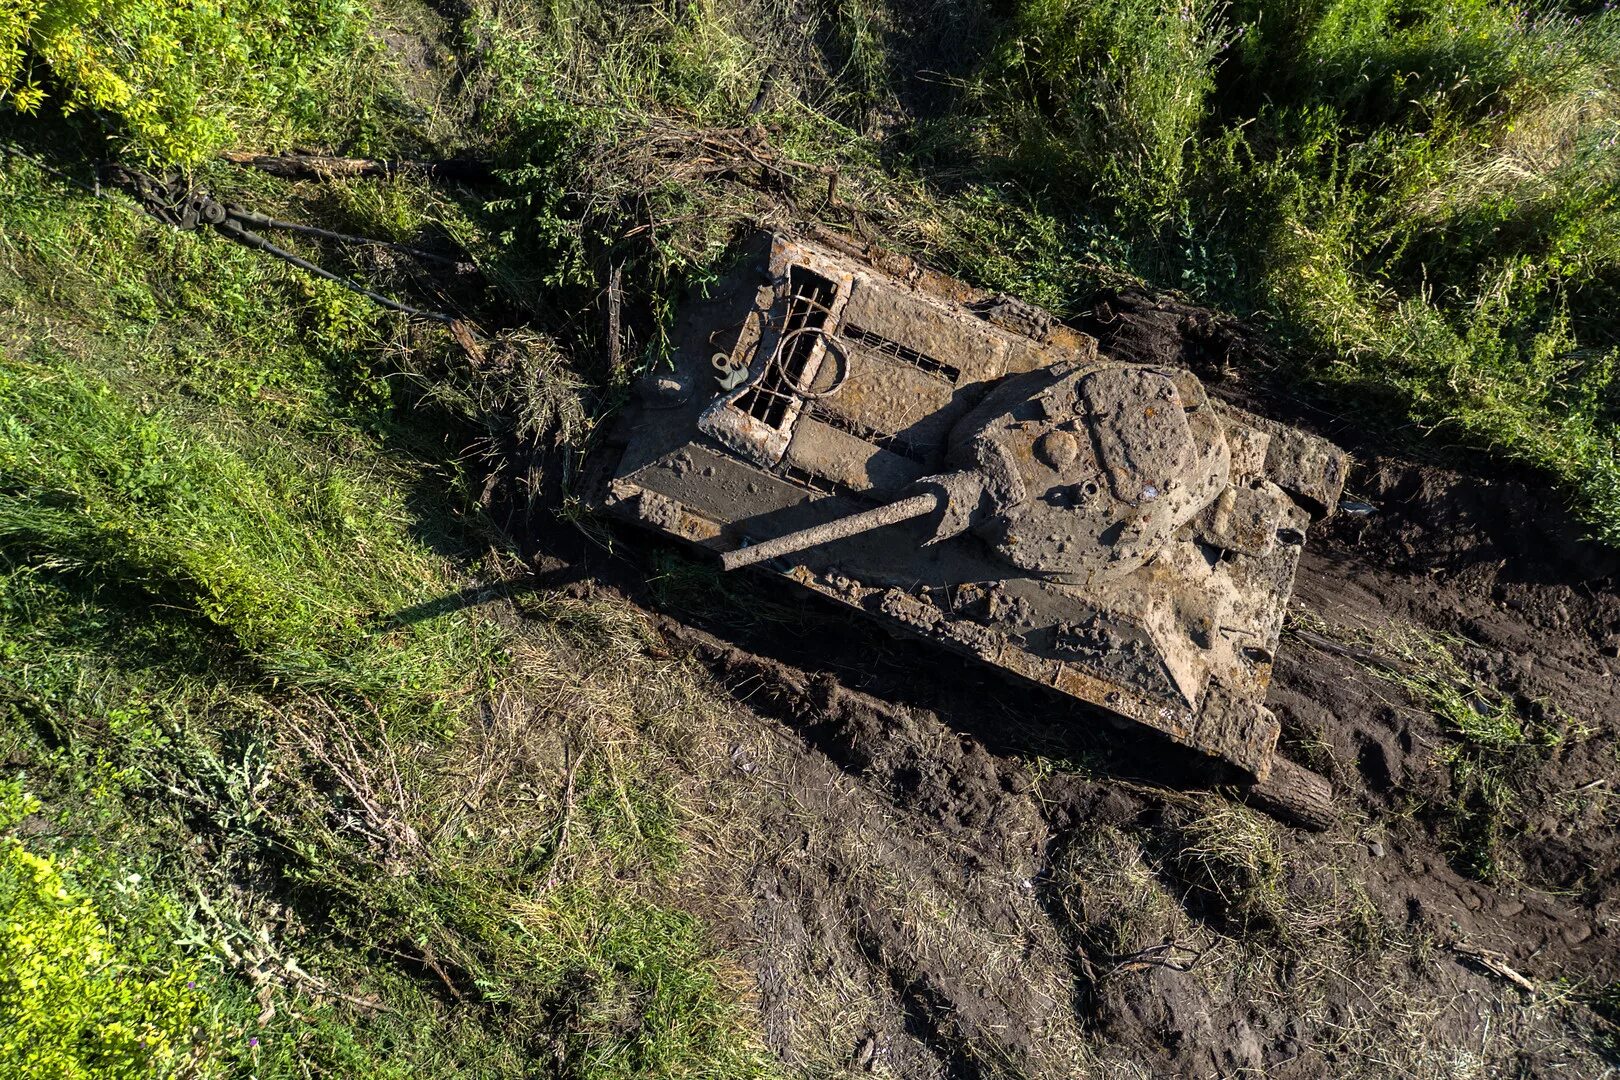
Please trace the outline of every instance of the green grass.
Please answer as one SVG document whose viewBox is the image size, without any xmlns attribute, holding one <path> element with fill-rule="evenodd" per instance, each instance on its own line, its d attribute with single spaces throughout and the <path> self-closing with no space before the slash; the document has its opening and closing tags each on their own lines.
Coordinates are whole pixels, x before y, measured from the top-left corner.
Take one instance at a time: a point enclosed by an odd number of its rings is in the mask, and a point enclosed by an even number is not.
<svg viewBox="0 0 1620 1080">
<path fill-rule="evenodd" d="M 655 680 L 633 617 L 558 600 L 531 626 L 500 626 L 480 610 L 442 603 L 479 582 L 478 554 L 490 541 L 457 455 L 480 432 L 459 419 L 466 403 L 423 394 L 391 361 L 415 332 L 359 300 L 204 236 L 180 236 L 12 162 L 0 179 L 5 298 L 11 308 L 0 371 L 0 708 L 0 756 L 57 825 L 7 842 L 73 868 L 120 949 L 151 941 L 128 964 L 150 981 L 187 966 L 205 973 L 206 1062 L 229 1075 L 754 1076 L 765 1068 L 704 926 L 670 903 L 668 882 L 682 863 L 689 821 L 670 739 L 698 692 L 680 678 Z M 109 916 L 132 873 L 154 899 L 122 922 Z M 653 693 L 680 694 L 671 709 L 646 700 Z M 69 971 L 54 992 L 74 993 Z"/>
</svg>

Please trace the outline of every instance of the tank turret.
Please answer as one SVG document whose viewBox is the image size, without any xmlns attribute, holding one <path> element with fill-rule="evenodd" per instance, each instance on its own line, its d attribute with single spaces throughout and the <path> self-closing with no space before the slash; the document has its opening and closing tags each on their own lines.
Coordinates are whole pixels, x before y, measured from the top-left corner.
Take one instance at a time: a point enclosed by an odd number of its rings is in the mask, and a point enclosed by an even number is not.
<svg viewBox="0 0 1620 1080">
<path fill-rule="evenodd" d="M 1138 569 L 1228 487 L 1230 454 L 1221 420 L 1209 409 L 1200 382 L 1186 372 L 1104 362 L 1029 372 L 1007 381 L 954 427 L 946 459 L 961 469 L 920 479 L 908 497 L 722 556 L 725 569 L 736 569 L 911 519 L 930 517 L 929 545 L 972 530 L 1011 565 L 1047 579 L 1082 584 L 1117 577 Z"/>
</svg>

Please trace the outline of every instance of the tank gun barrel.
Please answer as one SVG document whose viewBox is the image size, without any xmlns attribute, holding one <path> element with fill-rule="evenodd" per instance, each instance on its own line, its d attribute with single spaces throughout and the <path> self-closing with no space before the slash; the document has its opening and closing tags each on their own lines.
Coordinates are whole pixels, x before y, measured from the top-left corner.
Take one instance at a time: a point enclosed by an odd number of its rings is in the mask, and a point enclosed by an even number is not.
<svg viewBox="0 0 1620 1080">
<path fill-rule="evenodd" d="M 943 497 L 940 493 L 929 491 L 756 544 L 724 553 L 721 557 L 722 568 L 728 571 L 748 566 L 928 514 L 938 507 Z"/>
</svg>

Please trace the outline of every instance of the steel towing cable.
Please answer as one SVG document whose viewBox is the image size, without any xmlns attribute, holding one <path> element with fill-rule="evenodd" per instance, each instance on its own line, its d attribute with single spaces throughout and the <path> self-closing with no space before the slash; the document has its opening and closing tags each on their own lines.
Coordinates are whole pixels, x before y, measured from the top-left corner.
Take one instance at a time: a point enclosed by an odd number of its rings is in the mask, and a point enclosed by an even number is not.
<svg viewBox="0 0 1620 1080">
<path fill-rule="evenodd" d="M 272 255 L 304 271 L 333 282 L 388 309 L 449 325 L 465 323 L 450 314 L 408 305 L 325 268 L 275 243 L 256 230 L 277 230 L 341 242 L 386 247 L 419 259 L 449 264 L 462 271 L 471 264 L 405 245 L 281 220 L 215 199 L 208 191 L 183 186 L 177 181 L 165 181 L 142 172 L 115 166 L 105 171 L 109 179 L 135 197 L 147 214 L 183 232 L 207 227 L 238 244 Z"/>
<path fill-rule="evenodd" d="M 164 180 L 138 169 L 106 164 L 99 165 L 92 183 L 76 177 L 16 143 L 0 141 L 0 161 L 9 156 L 25 159 L 49 174 L 102 200 L 114 200 L 114 192 L 132 198 L 148 216 L 183 232 L 207 227 L 238 244 L 263 252 L 364 297 L 387 309 L 447 325 L 464 348 L 481 336 L 468 321 L 449 314 L 406 304 L 325 268 L 273 242 L 256 230 L 277 230 L 346 243 L 390 248 L 420 260 L 449 264 L 459 273 L 477 270 L 473 264 L 403 244 L 329 230 L 270 217 L 214 198 L 205 190 L 190 187 L 179 179 Z"/>
</svg>

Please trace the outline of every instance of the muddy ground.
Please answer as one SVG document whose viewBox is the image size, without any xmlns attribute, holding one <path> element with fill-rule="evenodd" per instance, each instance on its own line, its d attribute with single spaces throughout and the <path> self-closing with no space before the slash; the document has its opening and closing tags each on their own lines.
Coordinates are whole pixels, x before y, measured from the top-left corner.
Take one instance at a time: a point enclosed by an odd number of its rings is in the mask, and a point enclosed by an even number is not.
<svg viewBox="0 0 1620 1080">
<path fill-rule="evenodd" d="M 583 592 L 617 591 L 647 609 L 671 645 L 705 663 L 737 703 L 731 759 L 760 819 L 714 863 L 704 912 L 743 958 L 766 1039 L 791 1070 L 914 1078 L 1004 1076 L 1602 1076 L 1617 1072 L 1613 1029 L 1589 996 L 1620 978 L 1620 742 L 1620 557 L 1581 540 L 1578 524 L 1532 481 L 1473 475 L 1388 455 L 1336 417 L 1230 375 L 1234 365 L 1268 358 L 1242 328 L 1128 296 L 1099 305 L 1095 328 L 1117 355 L 1185 362 L 1244 405 L 1337 438 L 1359 457 L 1342 510 L 1309 542 L 1268 702 L 1283 721 L 1286 753 L 1333 779 L 1343 820 L 1325 833 L 1290 828 L 1210 789 L 1211 772 L 1157 740 L 848 618 L 813 599 L 779 596 L 757 580 L 739 601 L 685 603 L 657 585 L 669 553 L 627 536 L 613 558 L 541 543 L 541 560 Z M 1505 708 L 1525 737 L 1481 744 L 1443 716 L 1437 686 L 1482 714 Z"/>
</svg>

